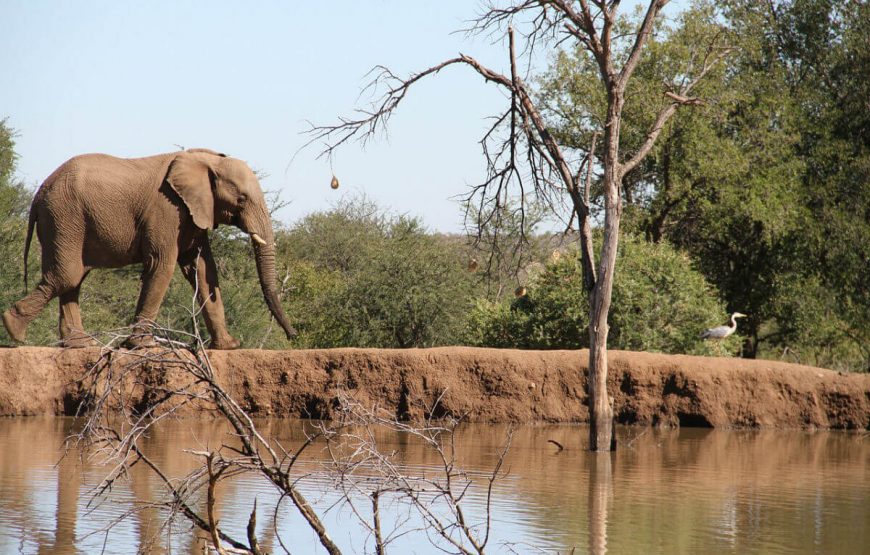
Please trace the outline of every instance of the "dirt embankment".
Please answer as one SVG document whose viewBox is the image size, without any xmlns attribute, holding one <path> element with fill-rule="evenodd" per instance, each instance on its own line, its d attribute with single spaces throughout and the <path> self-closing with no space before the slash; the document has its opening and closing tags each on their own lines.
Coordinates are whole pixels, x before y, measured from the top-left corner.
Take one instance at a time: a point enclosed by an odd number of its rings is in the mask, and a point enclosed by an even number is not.
<svg viewBox="0 0 870 555">
<path fill-rule="evenodd" d="M 330 417 L 336 394 L 343 389 L 360 401 L 388 409 L 401 418 L 418 419 L 426 416 L 463 415 L 471 421 L 588 422 L 586 379 L 587 351 L 528 351 L 449 347 L 405 350 L 353 349 L 277 351 L 242 350 L 210 352 L 216 375 L 225 388 L 257 416 Z M 870 374 L 841 374 L 829 370 L 777 362 L 610 351 L 609 385 L 618 422 L 628 424 L 676 426 L 820 428 L 870 429 Z M 73 414 L 85 392 L 76 380 L 100 357 L 97 349 L 66 350 L 53 348 L 23 347 L 0 350 L 0 415 Z M 152 364 L 146 383 L 166 384 L 167 369 Z M 130 356 L 115 356 L 114 365 L 129 362 Z"/>
</svg>

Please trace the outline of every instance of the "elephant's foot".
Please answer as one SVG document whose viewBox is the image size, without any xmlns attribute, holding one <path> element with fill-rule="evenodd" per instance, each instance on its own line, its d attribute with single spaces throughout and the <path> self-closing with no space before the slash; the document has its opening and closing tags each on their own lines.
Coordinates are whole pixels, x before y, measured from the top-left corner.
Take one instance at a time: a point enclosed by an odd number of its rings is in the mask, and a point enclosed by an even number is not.
<svg viewBox="0 0 870 555">
<path fill-rule="evenodd" d="M 148 321 L 144 320 L 135 324 L 129 337 L 124 341 L 123 346 L 128 349 L 146 348 L 158 346 L 153 333 L 153 328 Z"/>
<path fill-rule="evenodd" d="M 18 313 L 14 306 L 4 312 L 2 317 L 4 325 L 11 339 L 17 342 L 22 343 L 26 340 L 26 333 L 27 323 Z"/>
<path fill-rule="evenodd" d="M 69 348 L 73 349 L 90 347 L 99 345 L 99 343 L 92 337 L 82 332 L 60 339 L 60 345 L 65 348 Z"/>
<path fill-rule="evenodd" d="M 213 338 L 209 344 L 208 348 L 218 350 L 233 350 L 239 348 L 240 342 L 236 339 L 231 336 L 227 335 L 221 339 Z"/>
</svg>

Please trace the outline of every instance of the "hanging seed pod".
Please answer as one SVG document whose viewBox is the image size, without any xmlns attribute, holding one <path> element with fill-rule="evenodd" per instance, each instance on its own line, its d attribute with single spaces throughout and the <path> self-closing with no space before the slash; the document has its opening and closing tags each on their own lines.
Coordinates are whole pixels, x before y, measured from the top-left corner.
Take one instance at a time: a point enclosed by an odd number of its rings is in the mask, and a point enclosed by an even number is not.
<svg viewBox="0 0 870 555">
<path fill-rule="evenodd" d="M 475 258 L 471 258 L 468 264 L 468 270 L 471 272 L 476 272 L 479 266 L 478 260 Z"/>
<path fill-rule="evenodd" d="M 526 296 L 527 295 L 527 291 L 526 287 L 522 286 L 519 286 L 515 291 L 515 295 L 517 298 L 521 298 Z"/>
<path fill-rule="evenodd" d="M 333 175 L 330 183 L 330 187 L 335 190 L 339 188 L 339 182 L 338 178 L 334 175 Z"/>
</svg>

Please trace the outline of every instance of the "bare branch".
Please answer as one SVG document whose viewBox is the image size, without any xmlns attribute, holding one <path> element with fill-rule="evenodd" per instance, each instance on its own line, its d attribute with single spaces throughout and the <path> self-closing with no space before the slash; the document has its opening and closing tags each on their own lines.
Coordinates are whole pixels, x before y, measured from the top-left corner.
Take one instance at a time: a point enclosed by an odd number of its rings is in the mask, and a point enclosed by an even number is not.
<svg viewBox="0 0 870 555">
<path fill-rule="evenodd" d="M 634 169 L 650 152 L 666 123 L 676 111 L 680 104 L 675 101 L 665 106 L 658 114 L 655 121 L 648 132 L 644 142 L 631 159 L 623 164 L 620 169 L 621 177 Z"/>
<path fill-rule="evenodd" d="M 721 48 L 713 57 L 708 55 L 701 70 L 692 80 L 684 84 L 680 89 L 680 94 L 665 90 L 664 95 L 671 99 L 670 103 L 665 106 L 658 114 L 646 137 L 645 141 L 631 159 L 624 163 L 621 168 L 621 176 L 625 175 L 638 166 L 649 153 L 667 122 L 681 105 L 700 105 L 704 102 L 700 99 L 687 96 L 697 84 L 708 74 L 711 69 L 734 50 L 730 48 Z"/>
<path fill-rule="evenodd" d="M 680 105 L 702 105 L 704 102 L 700 99 L 695 97 L 691 97 L 691 98 L 679 95 L 670 91 L 666 91 L 664 95 L 670 98 Z"/>
<path fill-rule="evenodd" d="M 376 75 L 366 88 L 377 88 L 384 82 L 388 88 L 379 101 L 375 103 L 367 110 L 358 110 L 359 118 L 341 118 L 339 124 L 323 126 L 312 125 L 307 132 L 312 138 L 302 148 L 319 141 L 324 141 L 325 147 L 318 157 L 331 157 L 336 148 L 356 137 L 364 146 L 370 138 L 385 128 L 387 122 L 406 95 L 409 88 L 424 77 L 434 74 L 451 65 L 465 61 L 460 56 L 433 66 L 404 80 L 397 78 L 387 67 L 379 66 L 372 70 Z"/>
<path fill-rule="evenodd" d="M 253 506 L 246 529 L 249 545 L 252 555 L 261 555 L 262 552 L 259 546 L 259 543 L 256 537 L 256 530 L 257 520 L 256 516 L 257 506 L 257 500 L 255 497 Z"/>
<path fill-rule="evenodd" d="M 227 467 L 223 466 L 216 471 L 214 468 L 214 453 L 206 453 L 206 460 L 208 475 L 207 510 L 209 529 L 211 535 L 213 546 L 219 555 L 226 555 L 226 551 L 222 547 L 219 534 L 218 525 L 214 512 L 215 508 L 215 491 L 217 483 L 223 473 Z"/>
<path fill-rule="evenodd" d="M 649 4 L 643 20 L 635 36 L 635 40 L 627 60 L 621 71 L 617 80 L 617 87 L 622 91 L 631 77 L 641 57 L 642 51 L 647 40 L 652 31 L 656 17 L 660 11 L 670 0 L 650 0 Z"/>
<path fill-rule="evenodd" d="M 228 543 L 236 550 L 251 552 L 254 548 L 222 533 L 214 517 L 214 489 L 220 480 L 242 472 L 256 470 L 269 479 L 296 504 L 329 553 L 339 553 L 316 514 L 296 488 L 288 473 L 292 463 L 282 466 L 286 458 L 279 458 L 271 443 L 260 434 L 251 419 L 218 383 L 194 319 L 193 334 L 164 329 L 154 323 L 151 329 L 154 347 L 121 352 L 116 347 L 120 334 L 112 333 L 100 359 L 82 379 L 82 385 L 93 393 L 85 396 L 90 401 L 78 409 L 86 421 L 73 443 L 106 461 L 114 461 L 109 473 L 94 493 L 94 499 L 109 494 L 113 483 L 139 460 L 160 477 L 172 500 L 169 519 L 180 513 L 198 527 L 210 534 L 216 550 L 222 550 L 221 541 Z M 179 482 L 173 481 L 142 453 L 139 444 L 145 433 L 163 419 L 192 403 L 212 405 L 233 427 L 243 447 L 237 450 L 242 456 L 229 460 L 212 453 L 203 454 L 207 463 Z M 210 501 L 206 520 L 193 510 L 187 500 L 203 487 L 207 486 Z M 154 385 L 151 373 L 157 368 L 162 381 Z M 178 380 L 169 382 L 166 372 L 176 372 Z M 143 399 L 131 398 L 131 392 L 142 391 Z M 193 341 L 187 344 L 171 337 L 185 337 Z M 134 413 L 130 407 L 138 407 Z"/>
<path fill-rule="evenodd" d="M 380 514 L 379 507 L 379 499 L 380 491 L 376 491 L 372 493 L 371 498 L 373 510 L 373 529 L 374 529 L 376 545 L 375 546 L 377 555 L 385 555 L 385 548 L 381 530 Z"/>
<path fill-rule="evenodd" d="M 434 419 L 444 391 L 423 412 L 429 416 L 422 426 L 401 422 L 375 408 L 365 408 L 342 393 L 337 397 L 336 421 L 324 423 L 293 452 L 261 434 L 253 422 L 217 380 L 195 325 L 192 335 L 174 331 L 176 337 L 194 338 L 192 344 L 155 335 L 152 348 L 122 352 L 108 347 L 83 381 L 94 392 L 79 413 L 86 421 L 76 440 L 78 447 L 115 462 L 94 496 L 109 496 L 112 484 L 140 461 L 160 479 L 171 499 L 162 504 L 167 510 L 166 530 L 173 518 L 182 517 L 209 534 L 213 548 L 219 553 L 261 553 L 256 537 L 256 501 L 247 523 L 247 545 L 223 532 L 216 516 L 216 489 L 222 480 L 251 472 L 270 480 L 281 493 L 276 506 L 289 497 L 329 554 L 339 553 L 314 509 L 297 486 L 305 476 L 291 475 L 291 469 L 304 451 L 316 441 L 323 441 L 334 455 L 334 469 L 344 492 L 343 501 L 374 535 L 377 553 L 384 553 L 390 541 L 413 530 L 423 532 L 441 548 L 449 545 L 451 552 L 483 554 L 492 518 L 487 513 L 484 536 L 478 536 L 479 525 L 466 517 L 462 504 L 474 480 L 455 465 L 452 441 L 460 416 L 445 422 Z M 181 479 L 172 478 L 142 452 L 139 444 L 144 435 L 166 416 L 195 402 L 214 411 L 230 424 L 240 445 L 213 450 L 187 450 L 203 463 Z M 440 456 L 443 474 L 415 476 L 392 459 L 396 454 L 379 450 L 374 430 L 378 426 L 415 437 Z M 381 504 L 385 498 L 403 500 L 421 516 L 423 526 L 384 534 L 381 523 Z M 354 500 L 367 496 L 371 499 L 373 523 L 368 524 Z M 488 482 L 491 497 L 493 481 L 501 477 L 500 469 L 507 450 L 506 445 Z M 206 499 L 205 516 L 192 509 L 194 498 L 204 492 Z M 158 395 L 149 395 L 154 376 L 161 376 L 166 385 L 157 384 Z M 133 513 L 129 512 L 108 525 L 108 529 Z M 165 331 L 155 323 L 152 333 Z M 239 456 L 226 457 L 228 450 Z M 129 408 L 136 404 L 139 414 Z M 147 400 L 138 400 L 131 391 Z M 276 530 L 279 543 L 285 545 Z"/>
</svg>

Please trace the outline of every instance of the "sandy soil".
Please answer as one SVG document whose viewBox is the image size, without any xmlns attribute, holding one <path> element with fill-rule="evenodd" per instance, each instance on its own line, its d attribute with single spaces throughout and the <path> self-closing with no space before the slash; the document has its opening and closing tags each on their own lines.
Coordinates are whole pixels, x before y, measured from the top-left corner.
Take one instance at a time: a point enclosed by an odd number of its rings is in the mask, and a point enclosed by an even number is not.
<svg viewBox="0 0 870 555">
<path fill-rule="evenodd" d="M 463 415 L 471 421 L 564 422 L 588 422 L 586 387 L 587 351 L 530 351 L 447 347 L 403 350 L 355 349 L 276 351 L 248 350 L 210 352 L 219 381 L 249 410 L 259 416 L 330 418 L 336 393 L 343 389 L 359 400 L 388 409 L 401 418 L 418 419 L 428 416 Z M 870 429 L 870 374 L 842 374 L 828 370 L 779 362 L 611 351 L 609 383 L 618 422 L 627 424 L 677 426 Z M 82 397 L 81 376 L 99 357 L 99 349 L 68 350 L 39 347 L 0 348 L 0 415 L 73 414 Z M 138 395 L 154 395 L 150 389 L 172 382 L 174 370 L 151 364 L 139 378 L 147 384 Z M 115 356 L 113 364 L 126 364 L 130 355 Z"/>
</svg>

